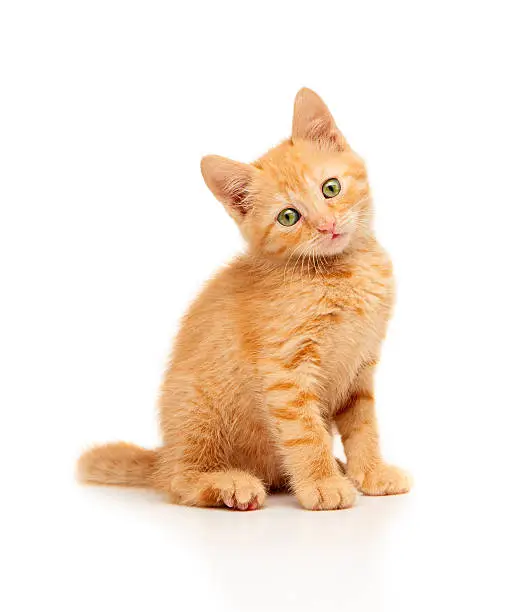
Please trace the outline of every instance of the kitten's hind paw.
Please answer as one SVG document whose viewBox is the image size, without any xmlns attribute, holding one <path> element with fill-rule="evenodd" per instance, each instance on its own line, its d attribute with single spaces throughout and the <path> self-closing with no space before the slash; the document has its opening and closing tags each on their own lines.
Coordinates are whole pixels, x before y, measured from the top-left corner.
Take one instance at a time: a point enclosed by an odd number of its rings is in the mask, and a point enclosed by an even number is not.
<svg viewBox="0 0 520 612">
<path fill-rule="evenodd" d="M 229 470 L 231 471 L 213 472 L 206 473 L 201 479 L 197 505 L 214 506 L 225 506 L 229 508 L 242 511 L 259 509 L 264 504 L 266 496 L 265 488 L 260 480 L 249 473 L 237 470 Z"/>
</svg>

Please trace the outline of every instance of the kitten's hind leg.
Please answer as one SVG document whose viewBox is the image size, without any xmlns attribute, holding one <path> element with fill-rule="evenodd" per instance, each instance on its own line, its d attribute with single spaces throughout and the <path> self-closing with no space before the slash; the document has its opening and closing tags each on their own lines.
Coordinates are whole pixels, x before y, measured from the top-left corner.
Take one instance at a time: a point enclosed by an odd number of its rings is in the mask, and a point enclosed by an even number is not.
<svg viewBox="0 0 520 612">
<path fill-rule="evenodd" d="M 215 507 L 221 506 L 239 510 L 256 510 L 264 504 L 266 496 L 265 488 L 261 480 L 247 472 L 239 470 L 222 470 L 224 471 L 192 472 L 181 473 L 174 477 L 171 483 L 171 495 L 174 502 L 179 504 L 196 506 Z"/>
</svg>

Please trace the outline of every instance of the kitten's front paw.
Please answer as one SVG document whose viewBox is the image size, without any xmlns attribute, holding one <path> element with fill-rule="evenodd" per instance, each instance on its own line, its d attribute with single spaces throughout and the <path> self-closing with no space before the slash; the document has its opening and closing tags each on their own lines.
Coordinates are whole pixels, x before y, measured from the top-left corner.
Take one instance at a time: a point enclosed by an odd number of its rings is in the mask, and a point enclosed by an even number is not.
<svg viewBox="0 0 520 612">
<path fill-rule="evenodd" d="M 356 490 L 347 478 L 343 476 L 333 476 L 331 477 L 309 482 L 297 488 L 296 495 L 299 501 L 304 508 L 311 510 L 330 510 L 348 508 L 355 504 L 356 496 Z"/>
<path fill-rule="evenodd" d="M 407 472 L 397 467 L 382 463 L 363 475 L 352 474 L 351 477 L 356 484 L 358 488 L 363 494 L 371 496 L 394 495 L 407 493 L 411 489 L 412 483 L 412 478 Z"/>
</svg>

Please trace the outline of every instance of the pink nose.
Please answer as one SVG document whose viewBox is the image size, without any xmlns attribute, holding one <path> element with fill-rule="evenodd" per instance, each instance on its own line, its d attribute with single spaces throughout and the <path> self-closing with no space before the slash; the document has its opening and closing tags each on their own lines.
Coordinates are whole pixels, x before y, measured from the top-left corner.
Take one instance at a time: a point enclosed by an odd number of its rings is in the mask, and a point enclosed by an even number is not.
<svg viewBox="0 0 520 612">
<path fill-rule="evenodd" d="M 317 226 L 317 230 L 322 233 L 326 233 L 335 234 L 336 227 L 336 223 L 335 220 L 329 220 Z"/>
</svg>

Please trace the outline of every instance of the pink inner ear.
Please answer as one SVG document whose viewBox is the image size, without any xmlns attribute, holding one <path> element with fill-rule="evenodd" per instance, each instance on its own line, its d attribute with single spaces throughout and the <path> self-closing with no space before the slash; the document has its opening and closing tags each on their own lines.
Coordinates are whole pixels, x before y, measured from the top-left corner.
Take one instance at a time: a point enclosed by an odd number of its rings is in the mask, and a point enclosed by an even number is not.
<svg viewBox="0 0 520 612">
<path fill-rule="evenodd" d="M 213 193 L 225 206 L 228 210 L 236 218 L 245 215 L 250 208 L 250 187 L 254 170 L 252 166 L 238 162 L 219 156 L 205 156 L 201 162 L 201 169 L 205 182 Z"/>
<path fill-rule="evenodd" d="M 248 211 L 250 207 L 248 201 L 249 191 L 248 193 L 249 177 L 244 176 L 240 177 L 236 177 L 229 182 L 224 189 L 230 206 L 236 209 L 241 214 L 245 215 Z"/>
<path fill-rule="evenodd" d="M 331 124 L 331 121 L 327 118 L 320 117 L 313 120 L 308 126 L 306 132 L 306 138 L 319 143 L 325 144 L 338 151 L 343 151 L 347 149 L 346 141 L 335 125 Z"/>
</svg>

